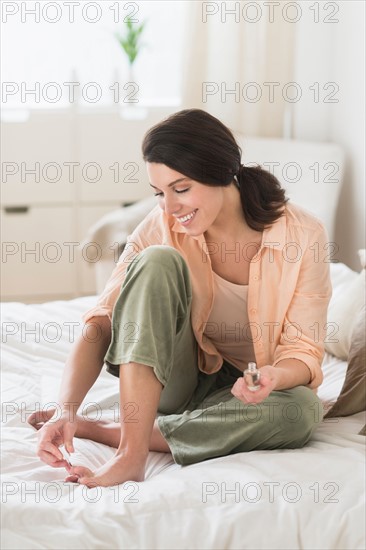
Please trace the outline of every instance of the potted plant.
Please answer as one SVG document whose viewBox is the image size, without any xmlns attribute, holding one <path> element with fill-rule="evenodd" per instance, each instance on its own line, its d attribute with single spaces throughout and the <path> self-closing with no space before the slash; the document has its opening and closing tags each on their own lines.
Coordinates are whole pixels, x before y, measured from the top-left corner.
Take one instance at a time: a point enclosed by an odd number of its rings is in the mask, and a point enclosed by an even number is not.
<svg viewBox="0 0 366 550">
<path fill-rule="evenodd" d="M 128 88 L 129 92 L 130 100 L 128 103 L 137 103 L 138 101 L 137 96 L 138 86 L 134 79 L 133 68 L 135 62 L 142 48 L 141 39 L 142 34 L 145 27 L 145 21 L 140 24 L 134 22 L 131 18 L 127 18 L 125 22 L 125 32 L 121 34 L 117 32 L 115 35 L 122 49 L 127 56 L 129 65 L 128 86 L 125 85 L 124 89 Z M 132 90 L 134 86 L 135 90 Z"/>
</svg>

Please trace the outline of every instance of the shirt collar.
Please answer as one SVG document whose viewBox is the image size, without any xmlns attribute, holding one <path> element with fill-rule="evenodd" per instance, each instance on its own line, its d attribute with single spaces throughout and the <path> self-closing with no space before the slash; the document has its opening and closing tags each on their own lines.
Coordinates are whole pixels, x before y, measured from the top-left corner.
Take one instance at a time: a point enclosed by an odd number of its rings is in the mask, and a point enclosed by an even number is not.
<svg viewBox="0 0 366 550">
<path fill-rule="evenodd" d="M 272 247 L 281 250 L 285 247 L 286 243 L 287 207 L 286 205 L 283 214 L 268 228 L 263 231 L 262 243 L 262 247 Z"/>
</svg>

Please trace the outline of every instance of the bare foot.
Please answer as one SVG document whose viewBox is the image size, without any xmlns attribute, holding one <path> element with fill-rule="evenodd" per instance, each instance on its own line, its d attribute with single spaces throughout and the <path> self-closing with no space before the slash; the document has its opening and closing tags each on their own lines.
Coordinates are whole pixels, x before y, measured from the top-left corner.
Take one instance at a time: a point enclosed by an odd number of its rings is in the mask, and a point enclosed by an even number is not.
<svg viewBox="0 0 366 550">
<path fill-rule="evenodd" d="M 76 466 L 68 468 L 69 474 L 65 479 L 66 482 L 75 482 L 86 486 L 90 488 L 98 486 L 107 487 L 123 483 L 127 481 L 135 481 L 140 482 L 144 480 L 147 455 L 143 456 L 122 454 L 117 454 L 93 473 L 90 469 L 82 466 Z"/>
</svg>

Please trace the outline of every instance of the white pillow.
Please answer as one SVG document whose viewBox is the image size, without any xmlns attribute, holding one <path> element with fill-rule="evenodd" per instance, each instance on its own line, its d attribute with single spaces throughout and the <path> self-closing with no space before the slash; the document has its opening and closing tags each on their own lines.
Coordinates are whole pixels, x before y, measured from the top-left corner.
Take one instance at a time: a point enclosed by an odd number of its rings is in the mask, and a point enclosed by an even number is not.
<svg viewBox="0 0 366 550">
<path fill-rule="evenodd" d="M 328 308 L 327 323 L 327 336 L 325 342 L 325 350 L 329 353 L 343 360 L 347 360 L 349 352 L 354 324 L 359 312 L 365 303 L 365 264 L 366 250 L 361 248 L 358 252 L 363 270 L 358 274 L 353 271 L 342 264 L 330 264 L 331 276 L 333 288 L 333 294 Z"/>
</svg>

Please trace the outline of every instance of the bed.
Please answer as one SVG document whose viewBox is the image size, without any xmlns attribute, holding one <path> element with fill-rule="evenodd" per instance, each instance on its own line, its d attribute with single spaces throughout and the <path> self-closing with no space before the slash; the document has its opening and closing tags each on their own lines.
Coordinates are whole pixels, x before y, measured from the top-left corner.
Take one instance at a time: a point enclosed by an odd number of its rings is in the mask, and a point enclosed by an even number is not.
<svg viewBox="0 0 366 550">
<path fill-rule="evenodd" d="M 73 341 L 82 329 L 80 315 L 96 301 L 95 296 L 33 305 L 2 303 L 3 344 L 2 367 L 3 406 L 2 518 L 2 549 L 9 549 L 240 549 L 365 549 L 364 436 L 358 434 L 365 423 L 365 412 L 341 418 L 324 419 L 307 447 L 295 450 L 257 451 L 219 458 L 183 468 L 175 464 L 170 454 L 150 452 L 146 480 L 142 483 L 129 482 L 115 487 L 89 489 L 63 481 L 67 471 L 47 467 L 36 456 L 37 432 L 25 422 L 27 417 L 34 409 L 54 406 L 65 360 Z M 118 381 L 104 370 L 81 406 L 82 415 L 92 419 L 101 414 L 112 418 L 118 405 Z M 326 406 L 338 397 L 348 364 L 327 353 L 323 365 L 325 379 L 318 394 Z M 74 462 L 96 468 L 113 455 L 113 448 L 87 440 L 76 439 Z M 351 270 L 341 264 L 334 264 L 333 278 L 338 280 Z"/>
<path fill-rule="evenodd" d="M 87 296 L 68 301 L 58 301 L 39 304 L 1 303 L 3 348 L 1 364 L 3 398 L 2 409 L 2 535 L 1 548 L 6 549 L 261 549 L 307 549 L 360 550 L 365 548 L 365 437 L 361 434 L 366 418 L 364 409 L 349 415 L 324 418 L 309 443 L 302 449 L 249 452 L 223 457 L 184 467 L 175 464 L 170 454 L 150 452 L 144 483 L 129 482 L 113 487 L 88 489 L 84 486 L 64 482 L 66 470 L 47 467 L 36 456 L 37 432 L 25 421 L 32 411 L 54 407 L 65 361 L 74 341 L 83 329 L 81 315 L 95 304 L 98 296 Z M 114 418 L 118 407 L 118 381 L 103 369 L 100 377 L 83 402 L 80 410 L 84 417 L 91 420 L 101 416 Z M 323 363 L 324 381 L 318 392 L 326 410 L 330 412 L 343 390 L 350 363 L 327 351 Z M 109 446 L 83 439 L 75 439 L 74 464 L 83 464 L 95 470 L 115 453 Z M 331 263 L 335 305 L 342 301 L 346 289 L 353 288 L 361 276 L 341 263 Z M 332 231 L 334 218 L 328 219 L 328 231 Z"/>
</svg>

